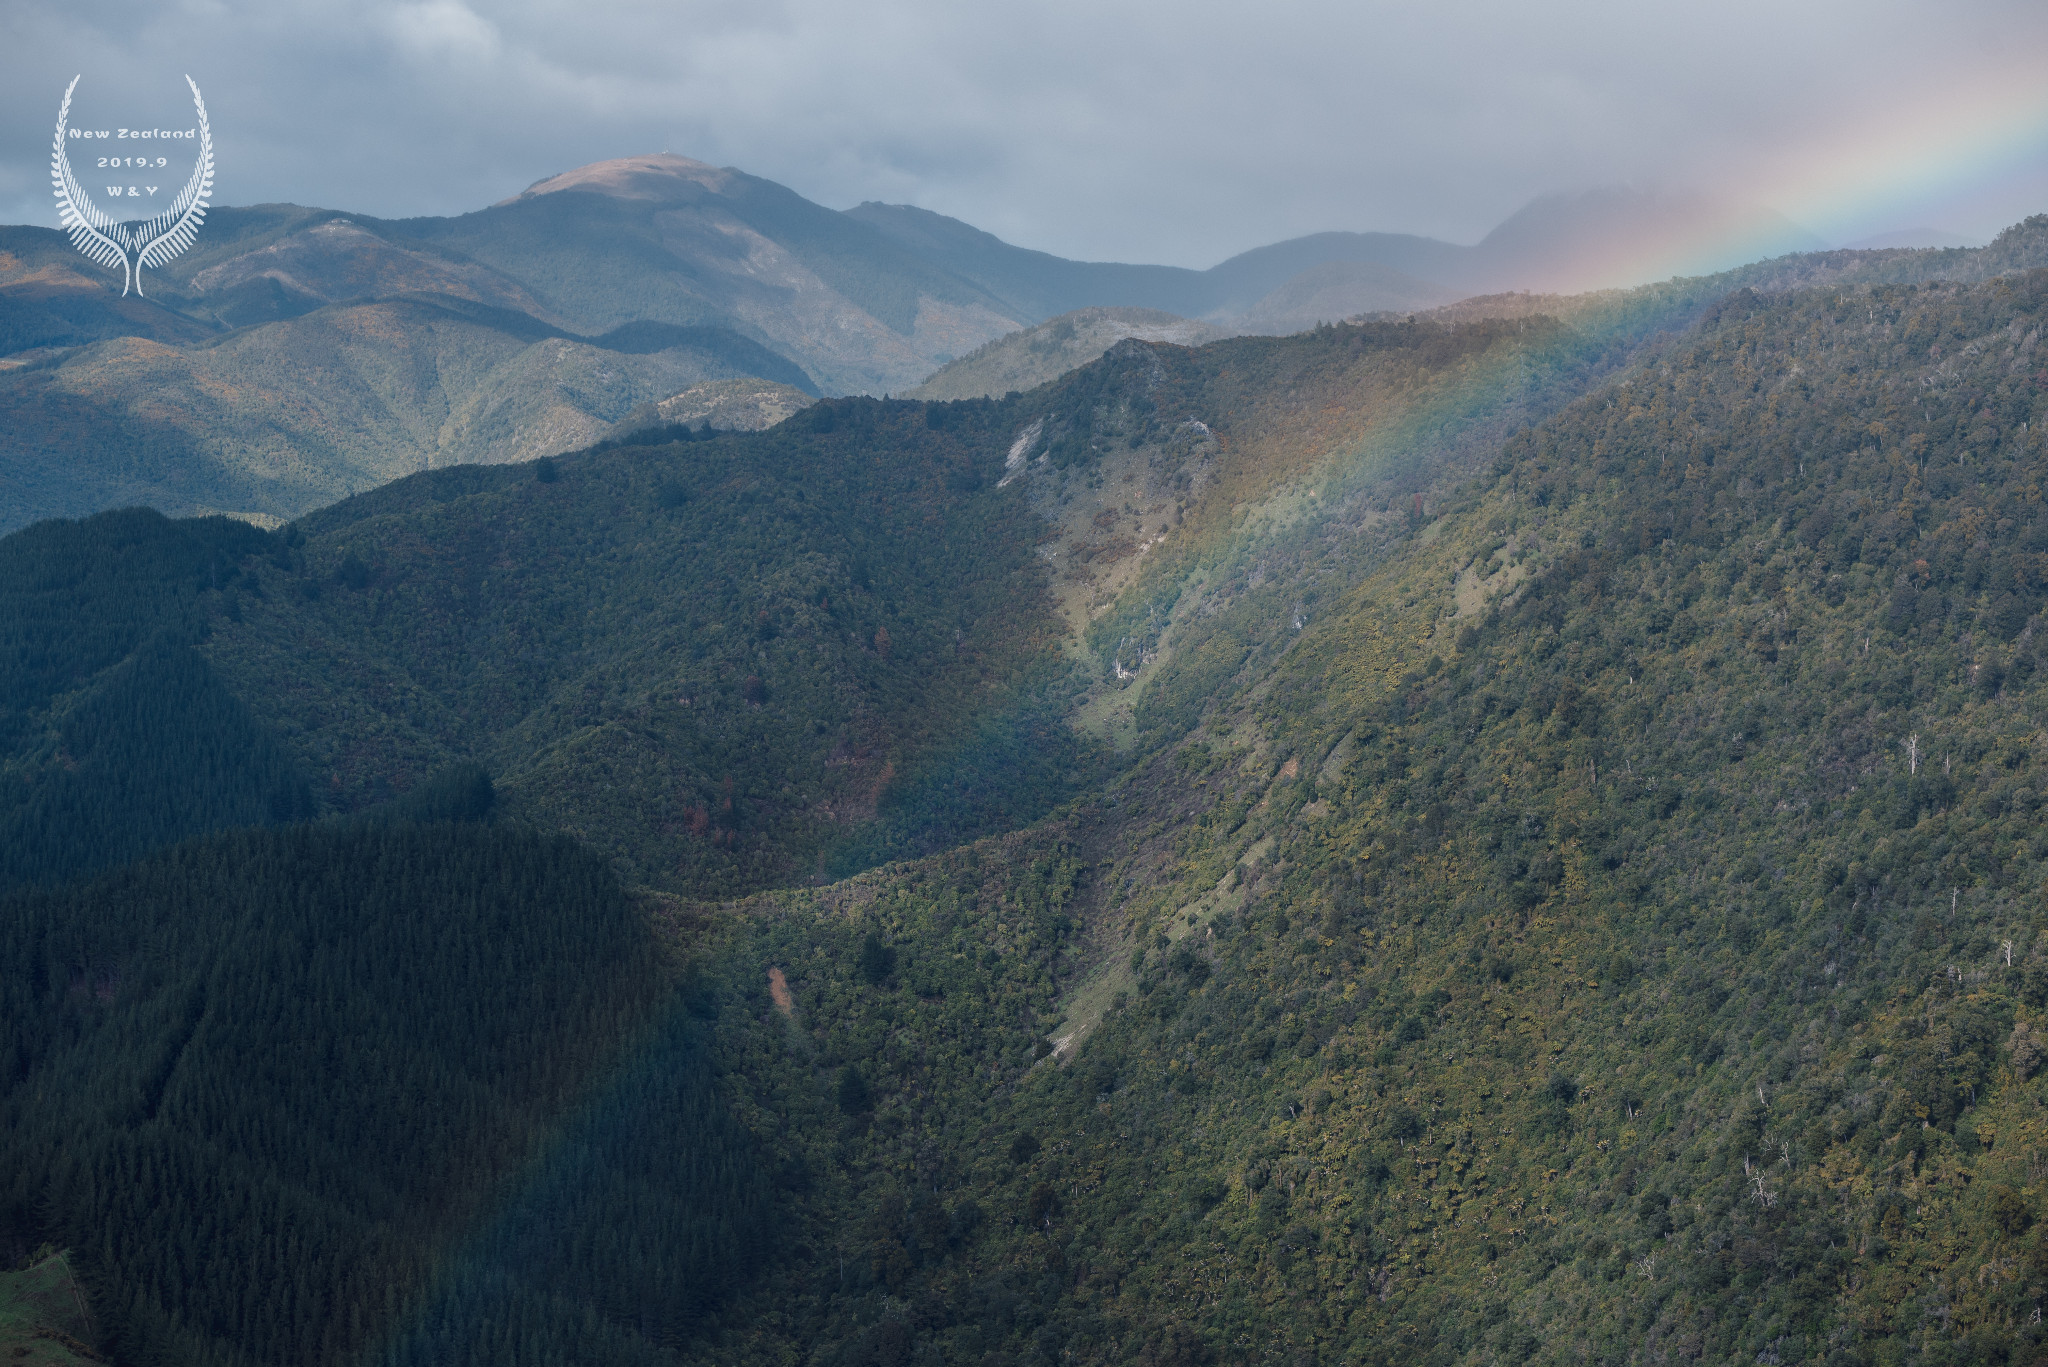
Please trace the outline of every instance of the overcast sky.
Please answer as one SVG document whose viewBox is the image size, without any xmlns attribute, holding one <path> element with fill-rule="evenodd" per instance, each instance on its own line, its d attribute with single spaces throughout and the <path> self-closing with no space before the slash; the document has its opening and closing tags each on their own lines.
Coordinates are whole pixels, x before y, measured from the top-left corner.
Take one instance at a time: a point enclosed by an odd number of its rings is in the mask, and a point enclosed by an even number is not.
<svg viewBox="0 0 2048 1367">
<path fill-rule="evenodd" d="M 73 125 L 191 124 L 185 72 L 204 89 L 217 144 L 219 204 L 288 200 L 392 217 L 480 208 L 556 171 L 607 157 L 668 150 L 771 178 L 834 208 L 869 199 L 918 204 L 1062 256 L 1206 265 L 1258 244 L 1327 229 L 1401 229 L 1470 242 L 1535 195 L 1614 182 L 1710 189 L 1770 204 L 1833 243 L 1924 224 L 1978 239 L 2048 204 L 2048 10 L 2042 0 L 1739 0 L 1438 3 L 1134 0 L 980 3 L 922 0 L 585 0 L 577 4 L 434 0 L 0 0 L 0 221 L 51 224 L 49 141 L 64 84 L 81 73 Z"/>
</svg>

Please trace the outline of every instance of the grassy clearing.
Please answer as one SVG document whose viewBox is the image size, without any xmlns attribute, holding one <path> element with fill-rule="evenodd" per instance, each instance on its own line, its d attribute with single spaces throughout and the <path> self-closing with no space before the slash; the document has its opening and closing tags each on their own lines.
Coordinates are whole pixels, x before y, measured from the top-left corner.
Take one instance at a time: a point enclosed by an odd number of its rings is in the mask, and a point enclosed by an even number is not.
<svg viewBox="0 0 2048 1367">
<path fill-rule="evenodd" d="M 38 1366 L 101 1362 L 95 1350 L 96 1337 L 84 1294 L 74 1276 L 66 1253 L 45 1251 L 30 1266 L 0 1275 L 0 1362 Z"/>
</svg>

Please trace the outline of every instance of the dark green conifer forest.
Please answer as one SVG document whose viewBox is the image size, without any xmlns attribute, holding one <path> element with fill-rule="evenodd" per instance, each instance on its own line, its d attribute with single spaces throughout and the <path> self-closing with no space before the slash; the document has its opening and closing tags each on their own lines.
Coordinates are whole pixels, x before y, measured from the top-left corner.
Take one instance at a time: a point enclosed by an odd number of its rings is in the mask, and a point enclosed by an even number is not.
<svg viewBox="0 0 2048 1367">
<path fill-rule="evenodd" d="M 1180 348 L 1132 343 L 1033 394 L 953 405 L 827 400 L 763 435 L 657 431 L 541 465 L 441 470 L 367 493 L 276 531 L 132 511 L 34 527 L 0 546 L 0 992 L 0 1318 L 73 1277 L 91 1314 L 33 1342 L 120 1363 L 1149 1364 L 2032 1363 L 2048 1357 L 2048 837 L 2041 830 L 2048 590 L 2048 285 L 2033 221 L 1983 253 L 1843 254 L 1622 294 Z"/>
<path fill-rule="evenodd" d="M 701 1023 L 716 1007 L 708 987 L 664 959 L 632 901 L 595 856 L 563 838 L 441 820 L 299 826 L 202 838 L 70 891 L 17 894 L 6 908 L 6 1208 L 12 1221 L 70 1246 L 117 1357 L 148 1361 L 545 1361 L 592 1349 L 614 1360 L 656 1360 L 759 1259 L 773 1183 L 714 1100 Z"/>
</svg>

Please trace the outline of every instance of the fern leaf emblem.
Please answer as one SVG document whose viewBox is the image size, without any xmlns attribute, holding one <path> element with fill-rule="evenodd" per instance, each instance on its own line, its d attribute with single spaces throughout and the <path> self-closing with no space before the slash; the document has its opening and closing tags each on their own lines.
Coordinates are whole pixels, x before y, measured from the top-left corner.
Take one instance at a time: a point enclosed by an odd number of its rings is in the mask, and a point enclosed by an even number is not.
<svg viewBox="0 0 2048 1367">
<path fill-rule="evenodd" d="M 192 177 L 164 212 L 147 220 L 118 222 L 92 202 L 73 174 L 66 149 L 69 107 L 80 77 L 75 75 L 65 92 L 60 107 L 53 146 L 52 179 L 61 224 L 75 246 L 85 257 L 108 269 L 121 269 L 124 277 L 123 297 L 132 290 L 142 296 L 141 268 L 160 268 L 192 245 L 203 222 L 214 180 L 214 162 L 207 114 L 199 87 L 187 76 L 197 112 L 198 151 Z"/>
</svg>

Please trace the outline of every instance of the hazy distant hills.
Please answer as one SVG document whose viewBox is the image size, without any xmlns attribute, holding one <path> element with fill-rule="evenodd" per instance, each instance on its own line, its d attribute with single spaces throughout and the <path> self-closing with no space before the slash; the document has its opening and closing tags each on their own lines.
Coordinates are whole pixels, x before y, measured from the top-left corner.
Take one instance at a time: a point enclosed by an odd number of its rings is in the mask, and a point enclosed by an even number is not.
<svg viewBox="0 0 2048 1367">
<path fill-rule="evenodd" d="M 1504 291 L 1485 284 L 1499 279 L 1571 280 L 1576 270 L 1598 279 L 1598 251 L 1621 263 L 1624 244 L 1588 235 L 1580 266 L 1572 265 L 1569 222 L 1603 197 L 1587 195 L 1575 201 L 1538 204 L 1471 249 L 1384 234 L 1326 234 L 1257 250 L 1204 274 L 1248 282 L 1214 287 L 1249 293 L 1306 259 L 1330 257 L 1295 273 L 1239 311 L 1212 314 L 1207 322 L 1149 308 L 1081 308 L 997 340 L 941 369 L 909 396 L 930 399 L 994 396 L 1040 384 L 1098 357 L 1124 337 L 1192 344 L 1234 334 L 1286 335 L 1327 322 L 1386 313 L 1427 313 L 1444 322 L 1547 316 L 1569 320 L 1608 308 L 1611 291 L 1573 293 L 1569 286 Z M 1768 259 L 1733 252 L 1750 264 L 1713 273 L 1721 290 L 1806 288 L 1837 281 L 1906 283 L 1934 279 L 1976 280 L 2048 262 L 2048 229 L 2030 219 L 1981 249 L 1930 242 L 1916 248 L 1901 242 L 1832 251 L 1802 250 Z M 1346 251 L 1367 258 L 1378 254 L 1464 281 L 1471 293 L 1430 284 L 1393 266 L 1342 257 Z M 1798 243 L 1797 230 L 1765 216 L 1750 244 L 1759 253 Z M 1183 280 L 1183 305 L 1195 310 L 1207 296 Z M 1916 241 L 1926 230 L 1894 235 Z"/>
<path fill-rule="evenodd" d="M 808 384 L 802 372 L 775 353 L 726 329 L 638 323 L 594 340 L 563 333 L 525 314 L 476 306 L 444 296 L 420 295 L 353 305 L 335 305 L 193 346 L 177 347 L 148 337 L 121 337 L 91 344 L 69 355 L 0 372 L 0 516 L 7 525 L 135 503 L 181 512 L 225 511 L 275 521 L 418 470 L 443 465 L 529 459 L 592 442 L 633 408 L 705 380 L 757 376 Z"/>
<path fill-rule="evenodd" d="M 1359 262 L 1329 261 L 1301 272 L 1263 298 L 1234 320 L 1236 331 L 1280 335 L 1301 331 L 1319 324 L 1381 312 L 1406 312 L 1450 303 L 1460 296 L 1458 291 L 1431 284 L 1385 266 Z"/>
<path fill-rule="evenodd" d="M 1193 347 L 1226 335 L 1225 330 L 1155 309 L 1097 307 L 1075 310 L 999 339 L 945 366 L 922 385 L 906 393 L 905 397 L 929 400 L 950 400 L 992 397 L 1033 389 L 1092 361 L 1126 338 Z"/>
<path fill-rule="evenodd" d="M 1204 271 L 1176 267 L 1076 262 L 1013 246 L 960 221 L 914 207 L 865 203 L 846 212 L 971 280 L 1014 310 L 1041 318 L 1096 304 L 1116 303 L 1216 321 L 1233 321 L 1306 272 L 1337 260 L 1377 265 L 1412 277 L 1415 263 L 1433 268 L 1467 250 L 1434 240 L 1398 234 L 1323 233 L 1246 252 Z M 1411 278 L 1398 282 L 1401 289 L 1456 290 Z M 1387 302 L 1367 311 L 1396 306 Z"/>
<path fill-rule="evenodd" d="M 148 298 L 122 297 L 53 230 L 0 228 L 0 528 L 129 503 L 281 519 L 406 473 L 453 463 L 531 459 L 593 442 L 636 410 L 703 383 L 753 378 L 811 393 L 902 393 L 985 345 L 1080 308 L 1150 309 L 1197 321 L 1217 334 L 1296 331 L 1333 318 L 1422 309 L 1493 290 L 1575 290 L 1710 268 L 1815 245 L 1778 216 L 1670 196 L 1609 190 L 1537 201 L 1471 247 L 1403 234 L 1324 233 L 1256 249 L 1206 270 L 1070 261 L 1021 248 L 928 210 L 872 204 L 835 212 L 761 178 L 667 154 L 602 162 L 551 177 L 494 206 L 457 217 L 389 221 L 285 204 L 215 210 L 192 252 L 146 279 Z M 1049 352 L 1047 333 L 1016 338 L 1008 358 L 984 354 L 959 392 L 1008 392 L 1089 360 L 1112 342 L 1095 320 Z"/>
<path fill-rule="evenodd" d="M 1474 245 L 1463 246 L 1410 234 L 1325 232 L 1248 251 L 1206 270 L 1070 262 L 1012 246 L 962 223 L 921 209 L 867 203 L 847 213 L 928 254 L 1020 311 L 1058 312 L 1112 300 L 1232 325 L 1264 315 L 1291 316 L 1290 302 L 1305 302 L 1334 262 L 1378 269 L 1347 277 L 1346 313 L 1325 314 L 1322 321 L 1358 313 L 1424 306 L 1471 294 L 1517 289 L 1563 292 L 1631 285 L 1682 274 L 1706 274 L 1755 260 L 1826 246 L 1773 211 L 1684 195 L 1605 189 L 1537 199 Z"/>
</svg>

